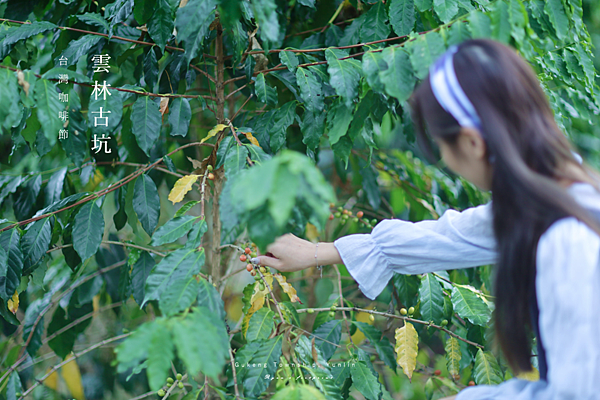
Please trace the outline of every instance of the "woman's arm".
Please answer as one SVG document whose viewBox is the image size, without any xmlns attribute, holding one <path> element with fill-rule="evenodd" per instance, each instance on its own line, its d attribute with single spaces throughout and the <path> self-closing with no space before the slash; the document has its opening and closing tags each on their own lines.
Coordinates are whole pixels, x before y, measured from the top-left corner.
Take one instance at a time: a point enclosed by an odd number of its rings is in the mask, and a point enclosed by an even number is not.
<svg viewBox="0 0 600 400">
<path fill-rule="evenodd" d="M 600 237 L 585 225 L 574 218 L 567 218 L 555 222 L 542 236 L 538 244 L 536 285 L 537 297 L 540 313 L 540 332 L 545 349 L 548 366 L 547 381 L 538 381 L 532 382 L 520 379 L 511 379 L 497 386 L 482 385 L 464 389 L 457 395 L 457 400 L 502 399 L 521 400 L 561 400 L 568 399 L 587 400 L 598 399 L 600 395 L 600 323 L 597 306 L 600 302 Z"/>
<path fill-rule="evenodd" d="M 315 252 L 317 252 L 319 266 L 343 262 L 366 296 L 373 299 L 381 292 L 394 273 L 415 274 L 449 269 L 473 267 L 494 262 L 496 256 L 492 225 L 491 203 L 467 209 L 462 212 L 448 210 L 437 220 L 428 220 L 415 223 L 398 219 L 384 220 L 376 225 L 371 234 L 353 234 L 338 239 L 333 243 L 320 243 L 317 251 L 315 244 L 288 234 L 279 238 L 267 248 L 270 255 L 257 257 L 260 264 L 276 268 L 282 271 L 293 271 L 316 266 Z"/>
</svg>

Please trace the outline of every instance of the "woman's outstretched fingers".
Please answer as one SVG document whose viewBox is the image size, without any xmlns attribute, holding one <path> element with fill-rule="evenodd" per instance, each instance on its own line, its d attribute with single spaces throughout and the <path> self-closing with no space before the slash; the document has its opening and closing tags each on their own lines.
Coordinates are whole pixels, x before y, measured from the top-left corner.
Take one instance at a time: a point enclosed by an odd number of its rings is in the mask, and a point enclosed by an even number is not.
<svg viewBox="0 0 600 400">
<path fill-rule="evenodd" d="M 278 270 L 282 267 L 282 263 L 279 259 L 265 255 L 258 255 L 250 260 L 253 264 L 257 264 L 261 266 L 273 267 L 274 268 Z"/>
</svg>

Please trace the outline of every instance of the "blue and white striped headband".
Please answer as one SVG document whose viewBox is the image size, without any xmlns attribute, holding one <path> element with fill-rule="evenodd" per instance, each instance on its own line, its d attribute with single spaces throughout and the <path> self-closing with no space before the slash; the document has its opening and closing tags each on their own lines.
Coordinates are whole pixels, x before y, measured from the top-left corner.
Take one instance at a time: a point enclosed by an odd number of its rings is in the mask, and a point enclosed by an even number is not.
<svg viewBox="0 0 600 400">
<path fill-rule="evenodd" d="M 453 56 L 459 48 L 455 45 L 451 45 L 448 49 L 435 63 L 430 66 L 430 84 L 433 92 L 440 105 L 457 120 L 460 126 L 465 127 L 473 127 L 481 130 L 481 121 L 474 107 L 464 92 L 457 79 L 453 63 Z"/>
</svg>

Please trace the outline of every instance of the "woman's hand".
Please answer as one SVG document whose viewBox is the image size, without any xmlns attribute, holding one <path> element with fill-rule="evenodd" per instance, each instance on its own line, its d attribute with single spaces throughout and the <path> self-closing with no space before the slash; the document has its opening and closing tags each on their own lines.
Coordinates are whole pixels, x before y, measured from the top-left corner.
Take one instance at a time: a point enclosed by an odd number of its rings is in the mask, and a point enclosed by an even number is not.
<svg viewBox="0 0 600 400">
<path fill-rule="evenodd" d="M 267 255 L 260 255 L 252 259 L 253 263 L 274 268 L 283 272 L 290 272 L 315 267 L 318 259 L 319 265 L 328 265 L 342 262 L 341 258 L 333 243 L 319 242 L 318 250 L 315 243 L 299 238 L 292 234 L 287 234 L 277 238 L 275 242 L 267 247 Z M 315 258 L 315 252 L 317 253 L 317 261 Z"/>
</svg>

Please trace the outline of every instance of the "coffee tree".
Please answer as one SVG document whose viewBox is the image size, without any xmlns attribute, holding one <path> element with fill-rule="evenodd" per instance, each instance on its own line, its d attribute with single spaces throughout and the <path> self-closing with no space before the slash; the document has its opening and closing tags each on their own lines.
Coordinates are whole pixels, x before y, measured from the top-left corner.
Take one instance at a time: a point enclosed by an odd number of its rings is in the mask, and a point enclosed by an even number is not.
<svg viewBox="0 0 600 400">
<path fill-rule="evenodd" d="M 581 0 L 391 0 L 387 1 L 163 0 L 46 0 L 37 2 L 11 0 L 0 2 L 0 122 L 2 126 L 0 192 L 0 314 L 2 318 L 0 393 L 6 398 L 68 396 L 72 398 L 132 397 L 225 398 L 288 398 L 341 399 L 358 392 L 367 399 L 391 398 L 392 392 L 414 399 L 446 397 L 471 384 L 496 384 L 513 377 L 491 337 L 493 298 L 490 294 L 492 266 L 417 275 L 395 275 L 376 301 L 364 298 L 343 265 L 286 274 L 253 265 L 250 260 L 278 236 L 290 232 L 313 241 L 331 241 L 350 233 L 368 233 L 381 218 L 436 219 L 447 209 L 464 209 L 490 199 L 466 182 L 424 162 L 415 143 L 407 101 L 416 84 L 426 76 L 430 64 L 449 46 L 471 38 L 492 38 L 514 46 L 533 66 L 555 112 L 556 121 L 590 159 L 597 159 L 587 133 L 597 120 L 600 101 L 589 36 L 584 24 Z"/>
</svg>

